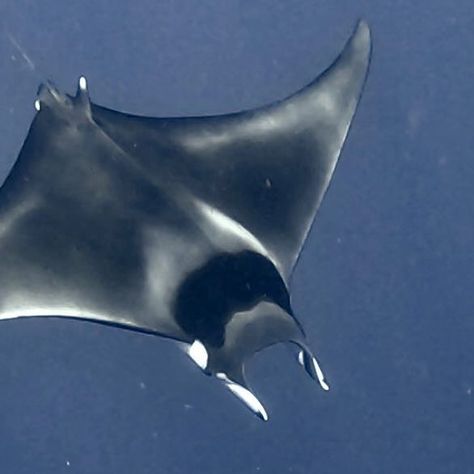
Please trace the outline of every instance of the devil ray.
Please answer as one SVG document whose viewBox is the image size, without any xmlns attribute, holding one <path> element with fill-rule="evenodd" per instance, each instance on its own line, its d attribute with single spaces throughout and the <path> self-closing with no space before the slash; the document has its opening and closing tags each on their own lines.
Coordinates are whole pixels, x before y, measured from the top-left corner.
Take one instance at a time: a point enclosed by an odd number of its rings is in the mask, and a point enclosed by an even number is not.
<svg viewBox="0 0 474 474">
<path fill-rule="evenodd" d="M 248 386 L 244 372 L 245 363 L 256 352 L 276 343 L 289 342 L 297 349 L 299 363 L 325 390 L 329 388 L 317 361 L 307 345 L 304 332 L 291 307 L 288 281 L 333 173 L 365 82 L 370 56 L 370 34 L 366 23 L 360 22 L 338 59 L 311 84 L 284 100 L 257 109 L 219 116 L 172 118 L 139 117 L 107 109 L 90 102 L 86 79 L 81 76 L 76 96 L 65 95 L 50 84 L 41 85 L 35 103 L 36 115 L 17 160 L 0 191 L 0 319 L 27 317 L 56 317 L 79 318 L 176 339 L 205 373 L 217 377 L 261 419 L 269 419 L 264 407 Z"/>
</svg>

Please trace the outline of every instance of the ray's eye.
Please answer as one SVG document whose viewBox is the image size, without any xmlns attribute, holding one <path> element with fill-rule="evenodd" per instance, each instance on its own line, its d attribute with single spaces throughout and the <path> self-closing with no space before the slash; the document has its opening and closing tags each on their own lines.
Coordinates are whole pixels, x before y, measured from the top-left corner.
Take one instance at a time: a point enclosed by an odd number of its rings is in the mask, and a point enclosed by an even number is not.
<svg viewBox="0 0 474 474">
<path fill-rule="evenodd" d="M 251 308 L 261 301 L 274 302 L 292 315 L 288 291 L 280 275 L 272 262 L 265 257 L 257 253 L 249 251 L 245 251 L 234 254 L 230 253 L 222 253 L 209 260 L 206 264 L 191 273 L 180 286 L 175 302 L 175 318 L 182 329 L 191 336 L 202 341 L 213 347 L 221 347 L 225 341 L 225 326 L 234 313 L 247 310 Z"/>
</svg>

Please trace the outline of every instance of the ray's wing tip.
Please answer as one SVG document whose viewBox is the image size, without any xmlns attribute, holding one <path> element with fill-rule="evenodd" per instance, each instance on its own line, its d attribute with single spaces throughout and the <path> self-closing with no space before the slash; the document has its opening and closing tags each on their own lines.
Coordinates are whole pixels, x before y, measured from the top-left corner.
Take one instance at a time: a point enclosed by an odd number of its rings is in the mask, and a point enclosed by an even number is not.
<svg viewBox="0 0 474 474">
<path fill-rule="evenodd" d="M 355 31 L 355 35 L 362 36 L 365 40 L 365 41 L 370 43 L 371 39 L 371 32 L 370 27 L 368 23 L 364 18 L 359 18 L 356 24 Z"/>
<path fill-rule="evenodd" d="M 370 59 L 372 51 L 372 35 L 371 30 L 368 23 L 365 19 L 359 19 L 357 23 L 353 34 L 350 38 L 348 46 L 353 48 L 357 50 L 361 56 L 365 56 L 368 64 Z"/>
<path fill-rule="evenodd" d="M 327 71 L 328 76 L 338 78 L 338 72 L 343 70 L 347 80 L 346 85 L 355 97 L 359 99 L 365 84 L 369 71 L 372 54 L 372 37 L 371 30 L 367 22 L 363 19 L 359 19 L 352 34 L 347 41 L 342 51 Z"/>
</svg>

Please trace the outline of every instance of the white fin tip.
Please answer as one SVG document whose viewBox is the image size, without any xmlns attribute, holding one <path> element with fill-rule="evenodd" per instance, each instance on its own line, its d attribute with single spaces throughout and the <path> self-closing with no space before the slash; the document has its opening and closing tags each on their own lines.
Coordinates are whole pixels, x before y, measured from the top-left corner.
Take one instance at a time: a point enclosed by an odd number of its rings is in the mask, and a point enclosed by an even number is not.
<svg viewBox="0 0 474 474">
<path fill-rule="evenodd" d="M 304 367 L 304 354 L 303 350 L 300 350 L 298 354 L 298 361 L 301 366 Z"/>
<path fill-rule="evenodd" d="M 326 381 L 323 373 L 319 365 L 319 364 L 314 356 L 311 356 L 311 361 L 313 366 L 314 372 L 322 389 L 325 391 L 329 391 L 330 388 Z M 306 369 L 305 365 L 305 361 L 304 352 L 302 349 L 298 354 L 298 361 L 301 366 Z"/>
<path fill-rule="evenodd" d="M 79 79 L 79 87 L 81 91 L 86 92 L 87 90 L 87 80 L 85 76 L 81 76 Z"/>
<path fill-rule="evenodd" d="M 217 378 L 224 381 L 228 389 L 238 398 L 254 413 L 260 418 L 264 421 L 268 421 L 269 419 L 268 415 L 264 407 L 255 395 L 249 390 L 241 385 L 238 384 L 229 379 L 225 373 L 220 372 L 215 374 Z"/>
<path fill-rule="evenodd" d="M 188 356 L 203 370 L 205 370 L 207 366 L 208 360 L 208 354 L 206 349 L 202 342 L 197 339 L 188 347 L 187 352 Z"/>
<path fill-rule="evenodd" d="M 34 102 L 34 107 L 38 113 L 41 109 L 41 103 L 39 99 L 36 99 Z"/>
<path fill-rule="evenodd" d="M 329 385 L 326 383 L 324 375 L 315 357 L 312 357 L 312 360 L 314 368 L 318 378 L 318 380 L 322 389 L 326 391 L 329 391 Z"/>
</svg>

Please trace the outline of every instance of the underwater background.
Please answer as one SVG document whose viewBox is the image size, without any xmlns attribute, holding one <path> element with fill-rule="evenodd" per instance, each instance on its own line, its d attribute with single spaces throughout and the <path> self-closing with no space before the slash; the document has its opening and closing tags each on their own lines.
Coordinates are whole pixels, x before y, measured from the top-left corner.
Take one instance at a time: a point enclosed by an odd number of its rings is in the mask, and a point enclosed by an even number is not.
<svg viewBox="0 0 474 474">
<path fill-rule="evenodd" d="M 268 424 L 251 415 L 221 384 L 205 377 L 171 341 L 85 322 L 35 319 L 0 322 L 0 473 L 156 474 L 161 473 L 431 473 L 474 473 L 474 122 L 474 8 L 470 0 L 417 2 L 410 1 L 208 0 L 68 0 L 0 0 L 0 182 L 5 178 L 21 147 L 34 113 L 33 103 L 39 83 L 51 78 L 60 89 L 74 93 L 79 74 L 87 77 L 92 101 L 118 110 L 154 116 L 176 116 L 224 113 L 255 107 L 286 97 L 317 77 L 337 56 L 359 18 L 367 19 L 373 34 L 373 55 L 368 80 L 338 166 L 292 280 L 293 305 L 332 387 L 326 394 L 300 370 L 283 346 L 266 349 L 247 366 L 249 381 L 271 415 Z"/>
</svg>

